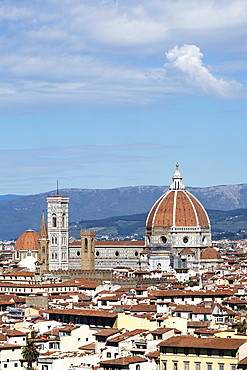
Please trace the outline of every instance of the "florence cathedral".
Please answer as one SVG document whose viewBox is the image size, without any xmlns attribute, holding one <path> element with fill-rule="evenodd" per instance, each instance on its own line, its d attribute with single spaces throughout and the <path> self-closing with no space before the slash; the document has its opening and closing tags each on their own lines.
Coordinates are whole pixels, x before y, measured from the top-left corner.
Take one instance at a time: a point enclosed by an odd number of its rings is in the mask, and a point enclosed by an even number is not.
<svg viewBox="0 0 247 370">
<path fill-rule="evenodd" d="M 47 197 L 47 225 L 43 214 L 39 234 L 32 230 L 25 231 L 18 239 L 15 245 L 14 261 L 20 265 L 27 268 L 33 263 L 38 263 L 41 267 L 41 271 L 45 272 L 57 270 L 110 270 L 117 267 L 125 267 L 135 270 L 161 270 L 168 273 L 176 269 L 191 269 L 197 271 L 201 268 L 215 270 L 222 261 L 220 255 L 211 245 L 211 230 L 210 221 L 206 211 L 202 205 L 185 187 L 182 182 L 182 176 L 177 165 L 172 180 L 171 188 L 161 196 L 152 207 L 147 217 L 144 241 L 97 241 L 95 231 L 89 230 L 81 230 L 81 240 L 70 241 L 68 232 L 69 204 L 69 198 L 58 194 Z"/>
</svg>

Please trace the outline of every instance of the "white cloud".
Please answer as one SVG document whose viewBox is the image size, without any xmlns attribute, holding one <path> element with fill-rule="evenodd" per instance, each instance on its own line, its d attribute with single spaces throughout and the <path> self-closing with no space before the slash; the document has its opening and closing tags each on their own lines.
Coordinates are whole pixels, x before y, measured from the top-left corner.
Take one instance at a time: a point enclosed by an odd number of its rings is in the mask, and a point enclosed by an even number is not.
<svg viewBox="0 0 247 370">
<path fill-rule="evenodd" d="M 173 68 L 177 71 L 181 72 L 179 78 L 189 86 L 193 86 L 205 93 L 214 94 L 224 97 L 228 97 L 232 95 L 236 92 L 236 90 L 241 88 L 241 85 L 234 81 L 227 81 L 222 78 L 218 78 L 213 76 L 206 67 L 202 63 L 203 54 L 201 53 L 200 48 L 194 45 L 184 45 L 181 47 L 176 46 L 167 52 L 166 56 L 169 62 L 165 66 L 165 68 Z"/>
<path fill-rule="evenodd" d="M 204 93 L 230 97 L 240 85 L 222 78 L 212 75 L 202 63 L 200 53 L 193 55 L 188 53 L 188 59 L 181 60 L 181 55 L 175 60 L 170 60 L 168 64 L 175 66 L 181 75 L 177 73 L 172 76 L 162 66 L 162 57 L 165 51 L 177 45 L 190 44 L 199 45 L 205 54 L 218 52 L 227 58 L 229 53 L 237 51 L 245 52 L 245 43 L 247 16 L 247 2 L 243 0 L 220 0 L 216 1 L 186 0 L 135 0 L 102 1 L 98 0 L 31 0 L 10 0 L 0 2 L 0 113 L 13 112 L 27 112 L 48 111 L 61 108 L 79 110 L 97 105 L 99 108 L 120 105 L 135 107 L 159 102 L 169 96 L 194 94 L 190 87 L 199 87 Z"/>
</svg>

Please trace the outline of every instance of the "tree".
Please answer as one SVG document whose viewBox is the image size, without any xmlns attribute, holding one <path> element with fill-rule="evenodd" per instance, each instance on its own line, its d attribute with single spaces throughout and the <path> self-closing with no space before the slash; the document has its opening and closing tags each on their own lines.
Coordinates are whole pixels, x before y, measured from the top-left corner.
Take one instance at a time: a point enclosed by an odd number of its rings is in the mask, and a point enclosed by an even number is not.
<svg viewBox="0 0 247 370">
<path fill-rule="evenodd" d="M 22 352 L 23 359 L 27 362 L 27 370 L 33 370 L 33 366 L 32 364 L 36 362 L 38 359 L 40 354 L 37 347 L 33 341 L 27 341 L 26 345 L 27 346 L 23 347 Z"/>
</svg>

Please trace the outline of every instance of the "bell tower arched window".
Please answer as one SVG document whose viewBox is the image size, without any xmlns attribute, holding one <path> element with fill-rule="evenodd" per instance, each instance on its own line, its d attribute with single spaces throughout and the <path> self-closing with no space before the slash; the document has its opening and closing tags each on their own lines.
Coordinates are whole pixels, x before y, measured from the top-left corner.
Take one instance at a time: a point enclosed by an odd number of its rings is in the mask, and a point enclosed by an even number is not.
<svg viewBox="0 0 247 370">
<path fill-rule="evenodd" d="M 63 213 L 62 218 L 62 227 L 65 228 L 66 226 L 66 220 L 65 213 Z"/>
<path fill-rule="evenodd" d="M 57 227 L 57 219 L 56 214 L 53 214 L 52 217 L 52 227 Z"/>
</svg>

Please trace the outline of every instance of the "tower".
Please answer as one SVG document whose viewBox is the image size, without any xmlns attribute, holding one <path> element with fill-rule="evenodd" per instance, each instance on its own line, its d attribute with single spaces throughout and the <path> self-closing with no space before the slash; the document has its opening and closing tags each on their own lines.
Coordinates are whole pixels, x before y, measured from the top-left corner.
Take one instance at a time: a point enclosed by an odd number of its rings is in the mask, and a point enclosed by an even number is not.
<svg viewBox="0 0 247 370">
<path fill-rule="evenodd" d="M 40 232 L 38 241 L 39 245 L 38 260 L 40 263 L 40 271 L 41 273 L 49 270 L 49 241 L 46 223 L 44 213 L 43 211 L 41 224 L 40 228 Z"/>
<path fill-rule="evenodd" d="M 80 232 L 81 238 L 81 269 L 84 270 L 94 270 L 95 268 L 95 242 L 96 232 L 94 231 L 82 231 Z"/>
<path fill-rule="evenodd" d="M 68 236 L 68 209 L 69 197 L 63 196 L 57 194 L 54 196 L 47 197 L 47 208 L 48 228 L 49 250 L 49 270 L 59 270 L 57 269 L 68 270 L 68 247 L 69 243 Z"/>
</svg>

